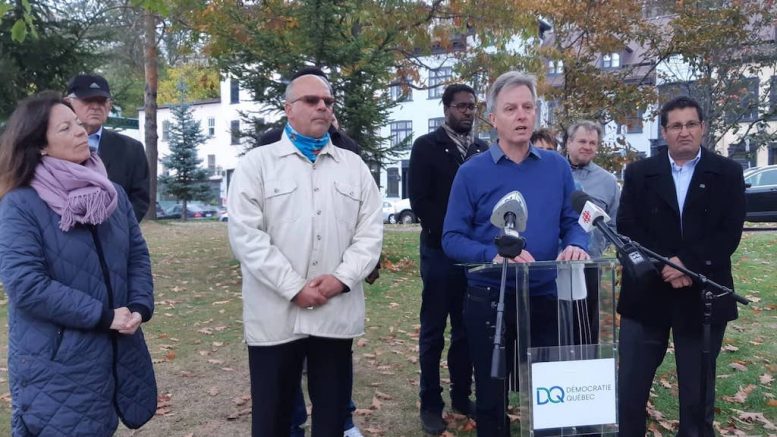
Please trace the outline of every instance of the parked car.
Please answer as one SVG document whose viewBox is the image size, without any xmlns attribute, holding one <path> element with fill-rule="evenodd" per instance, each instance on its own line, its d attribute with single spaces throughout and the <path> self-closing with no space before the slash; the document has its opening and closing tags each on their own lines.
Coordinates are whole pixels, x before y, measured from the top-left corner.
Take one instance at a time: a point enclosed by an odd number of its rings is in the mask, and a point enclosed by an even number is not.
<svg viewBox="0 0 777 437">
<path fill-rule="evenodd" d="M 218 219 L 218 221 L 223 222 L 227 222 L 228 220 L 228 213 L 226 209 L 223 209 L 223 210 L 219 212 Z"/>
<path fill-rule="evenodd" d="M 382 210 L 383 222 L 386 223 L 395 224 L 397 221 L 395 214 L 394 202 L 400 199 L 392 198 L 384 198 L 382 204 Z"/>
<path fill-rule="evenodd" d="M 746 190 L 745 194 L 746 200 L 746 220 L 756 222 L 777 222 L 777 165 L 770 165 L 750 170 L 745 177 Z"/>
<path fill-rule="evenodd" d="M 213 218 L 218 217 L 219 212 L 219 208 L 216 206 L 207 204 L 203 202 L 199 201 L 191 201 L 186 204 L 192 207 L 197 211 L 201 212 L 202 216 L 205 218 Z"/>
<path fill-rule="evenodd" d="M 412 211 L 409 198 L 397 200 L 394 204 L 394 211 L 395 223 L 408 224 L 417 223 L 418 219 L 414 212 Z"/>
<path fill-rule="evenodd" d="M 215 211 L 207 211 L 203 209 L 203 208 L 196 204 L 187 204 L 187 218 L 196 218 L 194 219 L 213 217 L 215 216 Z M 183 204 L 175 204 L 169 208 L 166 212 L 166 218 L 173 218 L 180 219 L 182 216 Z"/>
</svg>

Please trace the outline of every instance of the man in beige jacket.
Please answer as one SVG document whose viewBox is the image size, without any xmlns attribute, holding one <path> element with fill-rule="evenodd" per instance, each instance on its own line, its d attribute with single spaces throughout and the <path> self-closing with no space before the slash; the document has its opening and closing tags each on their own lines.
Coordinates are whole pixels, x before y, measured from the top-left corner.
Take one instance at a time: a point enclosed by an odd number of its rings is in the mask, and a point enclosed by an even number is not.
<svg viewBox="0 0 777 437">
<path fill-rule="evenodd" d="M 379 192 L 370 172 L 359 156 L 333 146 L 327 131 L 331 123 L 334 100 L 327 82 L 321 76 L 305 75 L 294 80 L 287 86 L 285 109 L 288 121 L 280 141 L 251 151 L 242 158 L 233 176 L 228 196 L 229 234 L 232 249 L 242 268 L 245 336 L 248 345 L 252 400 L 252 433 L 253 437 L 288 435 L 295 389 L 301 376 L 303 361 L 307 357 L 309 394 L 313 404 L 312 437 L 342 436 L 346 407 L 350 398 L 351 356 L 352 339 L 363 334 L 365 309 L 362 282 L 378 261 L 382 243 L 382 219 Z"/>
</svg>

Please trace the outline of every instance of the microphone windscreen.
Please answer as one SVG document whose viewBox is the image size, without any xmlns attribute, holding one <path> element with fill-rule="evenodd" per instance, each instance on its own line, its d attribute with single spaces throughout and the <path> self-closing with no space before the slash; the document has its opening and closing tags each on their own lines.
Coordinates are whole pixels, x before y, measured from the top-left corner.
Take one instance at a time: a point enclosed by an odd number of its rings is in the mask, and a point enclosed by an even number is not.
<svg viewBox="0 0 777 437">
<path fill-rule="evenodd" d="M 581 214 L 583 210 L 587 201 L 591 201 L 592 199 L 588 194 L 583 191 L 577 190 L 579 191 L 574 191 L 571 195 L 571 200 L 574 211 Z"/>
</svg>

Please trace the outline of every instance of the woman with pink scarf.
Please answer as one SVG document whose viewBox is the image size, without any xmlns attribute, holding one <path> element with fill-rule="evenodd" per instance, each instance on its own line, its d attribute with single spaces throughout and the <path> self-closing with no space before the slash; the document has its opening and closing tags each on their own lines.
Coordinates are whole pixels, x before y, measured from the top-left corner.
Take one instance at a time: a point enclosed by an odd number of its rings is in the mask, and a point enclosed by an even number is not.
<svg viewBox="0 0 777 437">
<path fill-rule="evenodd" d="M 128 427 L 137 428 L 153 417 L 156 407 L 156 386 L 151 360 L 140 328 L 153 314 L 153 285 L 148 250 L 125 191 L 108 180 L 102 160 L 89 149 L 86 132 L 69 105 L 56 94 L 49 92 L 23 100 L 8 120 L 0 140 L 0 280 L 8 297 L 9 329 L 8 369 L 12 400 L 12 436 L 112 436 L 120 418 Z"/>
</svg>

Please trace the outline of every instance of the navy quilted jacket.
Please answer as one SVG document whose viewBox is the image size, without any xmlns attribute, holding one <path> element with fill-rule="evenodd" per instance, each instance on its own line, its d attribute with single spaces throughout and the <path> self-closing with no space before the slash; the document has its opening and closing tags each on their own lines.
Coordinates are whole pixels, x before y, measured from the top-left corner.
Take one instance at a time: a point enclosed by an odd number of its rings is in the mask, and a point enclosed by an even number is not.
<svg viewBox="0 0 777 437">
<path fill-rule="evenodd" d="M 101 437 L 114 435 L 118 422 L 114 401 L 113 351 L 110 332 L 98 326 L 103 309 L 108 307 L 108 294 L 94 238 L 89 227 L 78 225 L 66 233 L 58 228 L 59 216 L 43 202 L 32 188 L 26 187 L 7 193 L 0 202 L 0 276 L 9 299 L 9 349 L 8 366 L 12 400 L 12 428 L 14 436 L 74 437 L 79 436 Z M 153 287 L 148 249 L 124 190 L 117 186 L 119 197 L 118 207 L 109 219 L 96 227 L 113 290 L 115 308 L 133 304 L 142 306 L 149 317 L 153 310 Z M 118 372 L 125 372 L 120 365 Z"/>
</svg>

